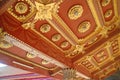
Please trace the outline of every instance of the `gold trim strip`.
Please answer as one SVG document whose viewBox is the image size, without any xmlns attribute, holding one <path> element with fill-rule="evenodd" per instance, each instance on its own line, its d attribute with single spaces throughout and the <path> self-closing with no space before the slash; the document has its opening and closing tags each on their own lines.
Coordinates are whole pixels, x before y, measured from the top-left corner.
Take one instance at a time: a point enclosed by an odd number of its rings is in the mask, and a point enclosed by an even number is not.
<svg viewBox="0 0 120 80">
<path fill-rule="evenodd" d="M 67 36 L 59 27 L 54 24 L 51 20 L 47 19 L 47 20 L 58 32 L 62 34 L 63 37 L 67 40 L 74 46 L 76 45 L 76 42 L 73 41 L 68 37 Z"/>
<path fill-rule="evenodd" d="M 119 38 L 120 36 L 118 35 L 120 34 L 116 35 L 109 39 L 97 48 L 92 51 L 88 54 L 85 56 L 91 56 L 92 54 L 93 53 L 94 53 L 100 49 L 104 47 L 105 47 L 105 45 L 108 41 L 115 40 L 115 38 Z M 80 60 L 84 59 L 82 58 L 77 60 L 73 63 L 77 63 L 81 61 Z"/>
<path fill-rule="evenodd" d="M 58 14 L 54 14 L 53 16 L 63 27 L 70 35 L 73 35 L 71 36 L 73 40 L 74 40 L 76 44 L 75 45 L 78 43 L 78 39 L 75 35 L 70 29 L 68 26 L 61 18 Z"/>
<path fill-rule="evenodd" d="M 33 28 L 30 29 L 33 31 L 41 37 L 50 43 L 58 49 L 63 52 L 67 52 L 68 50 L 63 51 L 63 50 L 52 42 L 44 36 L 37 31 Z"/>
<path fill-rule="evenodd" d="M 5 51 L 1 49 L 0 48 L 0 53 L 3 54 L 7 55 L 8 56 L 12 57 L 19 60 L 33 65 L 41 68 L 47 70 L 54 70 L 58 68 L 59 67 L 50 68 L 44 67 L 41 65 L 30 61 L 17 56 L 12 54 L 9 52 Z"/>
<path fill-rule="evenodd" d="M 100 23 L 96 10 L 93 3 L 93 0 L 87 0 L 89 7 L 92 13 L 96 23 L 98 27 L 102 27 L 102 25 Z"/>
<path fill-rule="evenodd" d="M 118 7 L 117 3 L 118 1 L 117 0 L 113 0 L 113 3 L 115 15 L 116 17 L 120 17 L 118 15 L 118 8 L 117 5 Z"/>
</svg>

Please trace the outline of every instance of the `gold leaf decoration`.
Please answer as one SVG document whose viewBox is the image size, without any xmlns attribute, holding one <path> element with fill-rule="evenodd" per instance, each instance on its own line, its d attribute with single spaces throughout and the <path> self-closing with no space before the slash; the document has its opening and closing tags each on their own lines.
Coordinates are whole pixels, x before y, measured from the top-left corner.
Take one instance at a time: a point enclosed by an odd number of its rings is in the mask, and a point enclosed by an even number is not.
<svg viewBox="0 0 120 80">
<path fill-rule="evenodd" d="M 47 60 L 42 60 L 42 64 L 46 65 L 50 63 L 51 62 L 45 61 Z"/>
<path fill-rule="evenodd" d="M 103 6 L 107 6 L 110 2 L 112 0 L 102 0 L 101 5 Z"/>
<path fill-rule="evenodd" d="M 20 2 L 16 4 L 15 7 L 16 12 L 20 13 L 18 14 L 23 14 L 27 12 L 28 9 L 27 4 L 24 3 L 24 2 Z"/>
<path fill-rule="evenodd" d="M 79 25 L 78 30 L 80 33 L 83 33 L 89 30 L 90 28 L 90 24 L 91 26 L 90 22 L 86 21 L 84 22 L 83 22 Z"/>
<path fill-rule="evenodd" d="M 66 41 L 61 44 L 61 48 L 65 48 L 70 44 Z"/>
<path fill-rule="evenodd" d="M 50 31 L 51 27 L 49 24 L 44 24 L 40 27 L 40 31 L 43 33 L 46 33 Z"/>
<path fill-rule="evenodd" d="M 52 36 L 52 41 L 55 41 L 53 42 L 60 40 L 61 39 L 61 35 L 60 34 L 56 34 Z"/>
<path fill-rule="evenodd" d="M 76 5 L 71 8 L 70 9 L 68 13 L 68 17 L 72 20 L 75 20 L 82 16 L 83 11 L 83 7 L 80 5 Z"/>
<path fill-rule="evenodd" d="M 33 58 L 37 57 L 37 54 L 35 54 L 27 52 L 26 57 L 29 58 Z"/>
<path fill-rule="evenodd" d="M 112 10 L 107 10 L 105 13 L 104 17 L 107 18 L 109 18 L 112 14 Z"/>
</svg>

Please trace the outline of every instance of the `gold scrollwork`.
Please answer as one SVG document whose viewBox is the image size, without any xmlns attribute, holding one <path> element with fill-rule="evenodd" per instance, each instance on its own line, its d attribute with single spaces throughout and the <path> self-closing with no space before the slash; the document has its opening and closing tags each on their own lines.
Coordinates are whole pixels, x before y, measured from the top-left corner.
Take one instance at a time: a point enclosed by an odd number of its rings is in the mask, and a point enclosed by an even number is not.
<svg viewBox="0 0 120 80">
<path fill-rule="evenodd" d="M 71 8 L 70 9 L 68 13 L 68 17 L 72 20 L 75 20 L 82 16 L 83 11 L 83 7 L 80 5 L 76 5 Z"/>
<path fill-rule="evenodd" d="M 86 21 L 84 22 L 83 22 L 79 25 L 78 30 L 80 33 L 83 33 L 89 30 L 91 24 L 89 23 L 91 22 Z"/>
<path fill-rule="evenodd" d="M 61 35 L 60 34 L 56 34 L 52 36 L 52 41 L 55 41 L 53 42 L 60 40 L 61 39 Z"/>
<path fill-rule="evenodd" d="M 103 6 L 107 6 L 110 2 L 112 0 L 102 0 L 101 5 Z"/>
<path fill-rule="evenodd" d="M 40 27 L 40 31 L 43 33 L 46 33 L 50 31 L 51 27 L 49 24 L 44 24 Z"/>
</svg>

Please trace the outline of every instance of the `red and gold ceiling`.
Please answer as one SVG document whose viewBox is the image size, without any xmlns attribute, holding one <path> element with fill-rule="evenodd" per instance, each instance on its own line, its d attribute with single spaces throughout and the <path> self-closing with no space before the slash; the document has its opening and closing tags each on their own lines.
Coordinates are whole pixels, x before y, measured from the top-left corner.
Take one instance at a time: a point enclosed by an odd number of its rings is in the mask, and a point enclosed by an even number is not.
<svg viewBox="0 0 120 80">
<path fill-rule="evenodd" d="M 5 9 L 6 11 L 0 15 L 0 26 L 3 30 L 5 32 L 7 32 L 6 35 L 10 36 L 16 40 L 17 40 L 24 44 L 28 45 L 36 50 L 37 50 L 52 58 L 61 63 L 69 67 L 74 69 L 88 77 L 96 79 L 101 79 L 105 78 L 116 71 L 119 67 L 120 41 L 120 6 L 118 5 L 120 2 L 119 0 L 80 0 L 82 1 L 76 0 L 17 0 L 14 2 L 5 0 L 7 1 L 3 4 L 11 3 L 13 5 L 9 6 L 6 6 L 9 8 L 5 8 L 6 5 L 4 5 L 0 4 L 1 5 L 0 10 Z M 19 57 L 24 58 L 27 56 L 26 52 L 21 50 L 17 53 L 13 53 L 17 50 L 13 45 L 13 47 L 6 49 L 5 50 L 9 52 L 13 55 L 13 54 Z M 31 58 L 25 58 L 29 61 L 31 61 L 36 64 L 41 65 L 41 63 L 42 59 L 36 55 L 35 57 Z M 54 68 L 56 65 L 50 63 L 44 66 L 45 67 Z M 57 71 L 58 71 L 62 68 L 57 66 Z M 5 40 L 1 40 L 2 43 Z M 106 73 L 104 74 L 100 74 L 104 72 Z M 56 72 L 56 71 L 53 71 L 53 73 Z M 4 50 L 4 47 L 0 47 L 3 48 Z M 0 1 L 3 2 L 5 1 Z M 2 34 L 2 30 L 1 33 Z"/>
</svg>

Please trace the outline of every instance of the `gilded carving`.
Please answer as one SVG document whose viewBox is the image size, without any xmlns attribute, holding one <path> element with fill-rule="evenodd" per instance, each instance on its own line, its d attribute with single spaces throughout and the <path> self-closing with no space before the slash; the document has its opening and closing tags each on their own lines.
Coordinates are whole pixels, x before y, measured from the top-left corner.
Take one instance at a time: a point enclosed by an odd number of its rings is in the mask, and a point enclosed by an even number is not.
<svg viewBox="0 0 120 80">
<path fill-rule="evenodd" d="M 7 41 L 6 42 L 4 38 L 6 33 L 5 31 L 4 33 L 2 28 L 0 28 L 0 48 L 9 48 L 13 46 L 13 45 L 9 43 Z"/>
<path fill-rule="evenodd" d="M 30 0 L 26 0 L 22 1 L 24 0 L 18 0 L 20 1 L 16 1 L 10 8 L 9 7 L 7 11 L 14 17 L 20 21 L 23 22 L 27 22 L 31 16 L 33 16 L 35 13 L 35 9 L 33 4 Z"/>
<path fill-rule="evenodd" d="M 70 43 L 66 41 L 62 43 L 61 44 L 61 48 L 66 48 L 69 44 Z"/>
<path fill-rule="evenodd" d="M 74 54 L 84 53 L 85 52 L 84 49 L 84 45 L 76 45 L 74 50 L 73 51 Z"/>
<path fill-rule="evenodd" d="M 33 58 L 37 57 L 37 54 L 27 52 L 26 55 L 27 58 Z"/>
<path fill-rule="evenodd" d="M 52 41 L 54 41 L 55 42 L 60 40 L 61 39 L 61 35 L 60 34 L 56 34 L 52 36 Z"/>
<path fill-rule="evenodd" d="M 43 20 L 48 19 L 52 19 L 52 14 L 57 13 L 58 12 L 59 4 L 60 3 L 54 3 L 56 2 L 52 3 L 46 4 L 47 5 L 39 3 L 35 1 L 35 6 L 37 10 L 35 17 L 36 20 Z"/>
<path fill-rule="evenodd" d="M 74 5 L 73 7 L 69 9 L 68 16 L 71 20 L 75 20 L 82 16 L 83 11 L 83 7 L 80 5 Z"/>
<path fill-rule="evenodd" d="M 23 14 L 27 12 L 28 8 L 27 4 L 24 3 L 24 2 L 20 2 L 16 4 L 15 7 L 16 12 L 20 13 L 18 14 Z"/>
<path fill-rule="evenodd" d="M 42 64 L 45 65 L 49 64 L 51 62 L 44 60 L 42 60 Z"/>
<path fill-rule="evenodd" d="M 102 0 L 101 4 L 102 6 L 106 6 L 112 1 L 110 0 Z"/>
<path fill-rule="evenodd" d="M 80 33 L 83 33 L 89 30 L 90 28 L 90 24 L 91 26 L 90 22 L 86 21 L 84 22 L 83 22 L 79 25 L 78 30 Z"/>
<path fill-rule="evenodd" d="M 40 31 L 43 33 L 46 33 L 50 31 L 51 27 L 49 24 L 44 24 L 40 27 Z"/>
<path fill-rule="evenodd" d="M 112 14 L 112 10 L 107 10 L 105 13 L 104 17 L 107 18 L 109 18 Z"/>
</svg>

